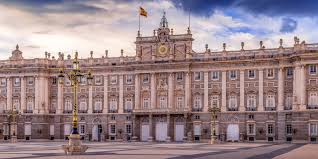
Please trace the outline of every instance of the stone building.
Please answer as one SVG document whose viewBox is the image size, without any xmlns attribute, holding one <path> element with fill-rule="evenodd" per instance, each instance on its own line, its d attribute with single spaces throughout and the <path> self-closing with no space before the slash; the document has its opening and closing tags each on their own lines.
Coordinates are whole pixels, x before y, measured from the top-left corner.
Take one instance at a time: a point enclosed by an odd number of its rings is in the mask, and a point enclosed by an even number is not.
<svg viewBox="0 0 318 159">
<path fill-rule="evenodd" d="M 87 85 L 86 79 L 82 78 L 79 93 L 79 129 L 83 140 L 98 141 L 107 141 L 111 140 L 122 141 L 132 140 L 143 141 L 203 141 L 210 138 L 211 114 L 207 111 L 210 106 L 218 106 L 221 110 L 217 117 L 217 134 L 220 140 L 227 141 L 275 141 L 280 142 L 291 141 L 316 142 L 318 118 L 318 76 L 317 72 L 318 54 L 318 44 L 309 44 L 302 42 L 296 37 L 294 47 L 283 47 L 283 40 L 278 44 L 278 48 L 266 49 L 262 41 L 259 48 L 252 50 L 245 50 L 243 42 L 239 51 L 228 51 L 225 43 L 221 52 L 211 52 L 206 44 L 206 52 L 196 52 L 192 50 L 193 38 L 189 27 L 185 34 L 173 35 L 173 29 L 169 29 L 167 20 L 164 15 L 161 20 L 159 28 L 154 31 L 152 36 L 141 36 L 139 32 L 136 41 L 136 56 L 125 56 L 122 49 L 120 57 L 108 57 L 108 51 L 101 57 L 93 57 L 93 51 L 88 59 L 80 59 L 81 69 L 86 70 L 92 69 L 94 77 L 93 85 Z M 46 52 L 44 58 L 24 59 L 18 45 L 9 59 L 0 61 L 0 129 L 0 139 L 7 140 L 14 131 L 9 116 L 10 110 L 16 110 L 20 113 L 17 118 L 17 135 L 19 140 L 66 140 L 71 130 L 73 97 L 70 81 L 66 80 L 63 85 L 57 81 L 58 68 L 64 68 L 67 72 L 72 66 L 72 60 L 69 54 L 65 59 L 63 53 L 59 53 L 57 59 Z"/>
</svg>

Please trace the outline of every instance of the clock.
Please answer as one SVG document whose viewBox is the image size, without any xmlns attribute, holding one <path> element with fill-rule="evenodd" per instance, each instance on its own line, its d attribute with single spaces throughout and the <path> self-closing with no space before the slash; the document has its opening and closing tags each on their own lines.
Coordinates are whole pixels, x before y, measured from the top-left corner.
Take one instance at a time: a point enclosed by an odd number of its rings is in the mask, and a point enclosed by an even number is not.
<svg viewBox="0 0 318 159">
<path fill-rule="evenodd" d="M 162 44 L 162 45 L 159 46 L 158 51 L 159 55 L 162 56 L 166 56 L 166 55 L 168 51 L 168 47 L 167 46 Z"/>
</svg>

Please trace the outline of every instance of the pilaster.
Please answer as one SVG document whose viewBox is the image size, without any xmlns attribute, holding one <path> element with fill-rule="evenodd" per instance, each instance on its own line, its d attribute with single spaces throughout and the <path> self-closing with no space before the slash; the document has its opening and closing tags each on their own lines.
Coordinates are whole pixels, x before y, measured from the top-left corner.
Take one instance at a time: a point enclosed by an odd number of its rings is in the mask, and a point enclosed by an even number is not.
<svg viewBox="0 0 318 159">
<path fill-rule="evenodd" d="M 7 99 L 6 110 L 12 110 L 12 80 L 9 76 L 7 79 L 7 84 L 6 82 L 7 86 Z"/>
<path fill-rule="evenodd" d="M 135 109 L 140 109 L 140 74 L 135 74 Z"/>
<path fill-rule="evenodd" d="M 89 92 L 88 103 L 88 114 L 92 114 L 93 112 L 93 86 L 91 85 L 87 87 L 89 87 L 89 91 L 88 94 Z"/>
<path fill-rule="evenodd" d="M 284 77 L 284 73 L 282 72 L 284 72 L 283 68 L 279 68 L 278 75 L 278 109 L 276 110 L 280 111 L 284 110 L 284 104 L 283 106 L 284 102 L 284 79 L 285 81 Z"/>
<path fill-rule="evenodd" d="M 222 71 L 222 100 L 221 107 L 221 111 L 224 112 L 226 111 L 226 102 L 227 104 L 226 97 L 227 99 L 226 94 L 227 94 L 226 90 L 227 92 L 226 87 L 226 71 Z"/>
<path fill-rule="evenodd" d="M 263 98 L 264 93 L 263 88 L 264 81 L 263 74 L 264 76 L 263 71 L 263 69 L 259 69 L 259 100 L 258 104 L 259 103 L 258 107 L 258 111 L 264 111 L 264 103 L 263 105 L 264 101 L 264 96 Z"/>
<path fill-rule="evenodd" d="M 244 70 L 240 70 L 240 104 L 239 111 L 245 111 L 245 93 L 244 89 L 245 91 L 245 86 L 244 81 L 245 81 L 244 77 L 245 78 L 244 74 Z"/>
<path fill-rule="evenodd" d="M 156 77 L 155 73 L 152 73 L 151 76 L 151 105 L 150 109 L 157 108 L 156 105 L 156 93 L 157 95 L 156 90 Z"/>
<path fill-rule="evenodd" d="M 124 93 L 123 95 L 124 90 L 123 77 L 123 75 L 119 75 L 119 104 L 118 113 L 123 113 L 124 105 L 123 107 Z"/>
<path fill-rule="evenodd" d="M 173 73 L 169 73 L 168 80 L 168 108 L 174 108 L 174 75 Z"/>
<path fill-rule="evenodd" d="M 108 76 L 106 75 L 104 75 L 104 102 L 103 106 L 104 104 L 103 109 L 103 113 L 108 113 Z"/>
<path fill-rule="evenodd" d="M 209 107 L 208 103 L 209 99 L 208 101 L 209 94 L 208 87 L 208 74 L 209 74 L 208 72 L 204 72 L 204 103 L 203 101 L 204 105 L 203 112 L 208 112 L 208 107 Z"/>
</svg>

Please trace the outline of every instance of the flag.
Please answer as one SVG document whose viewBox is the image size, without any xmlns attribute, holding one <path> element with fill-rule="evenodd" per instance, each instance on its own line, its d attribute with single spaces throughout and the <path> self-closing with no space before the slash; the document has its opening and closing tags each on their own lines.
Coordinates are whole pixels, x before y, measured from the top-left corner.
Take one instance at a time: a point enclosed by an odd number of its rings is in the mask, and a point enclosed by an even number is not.
<svg viewBox="0 0 318 159">
<path fill-rule="evenodd" d="M 147 11 L 141 7 L 140 8 L 139 12 L 141 16 L 147 17 Z"/>
</svg>

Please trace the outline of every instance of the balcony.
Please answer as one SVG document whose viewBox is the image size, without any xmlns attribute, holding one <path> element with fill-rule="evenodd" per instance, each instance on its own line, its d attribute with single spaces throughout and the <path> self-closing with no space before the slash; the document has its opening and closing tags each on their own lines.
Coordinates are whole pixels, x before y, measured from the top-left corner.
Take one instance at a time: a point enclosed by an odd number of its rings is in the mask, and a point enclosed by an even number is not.
<svg viewBox="0 0 318 159">
<path fill-rule="evenodd" d="M 264 107 L 264 110 L 267 111 L 276 111 L 276 107 Z"/>
<path fill-rule="evenodd" d="M 238 108 L 227 108 L 227 111 L 238 111 Z"/>
<path fill-rule="evenodd" d="M 202 108 L 192 108 L 192 112 L 202 112 Z"/>
<path fill-rule="evenodd" d="M 102 113 L 102 110 L 93 110 L 93 113 Z"/>
<path fill-rule="evenodd" d="M 284 106 L 284 110 L 292 110 L 292 106 Z"/>
<path fill-rule="evenodd" d="M 124 113 L 132 113 L 132 109 L 124 109 Z"/>
<path fill-rule="evenodd" d="M 49 114 L 55 114 L 56 112 L 56 110 L 54 109 L 49 109 Z"/>
<path fill-rule="evenodd" d="M 246 107 L 246 111 L 257 111 L 257 108 L 255 107 Z"/>
<path fill-rule="evenodd" d="M 78 113 L 87 113 L 87 110 L 78 110 Z"/>
<path fill-rule="evenodd" d="M 72 112 L 72 110 L 64 110 L 63 113 L 66 114 L 71 114 Z"/>
<path fill-rule="evenodd" d="M 318 105 L 307 105 L 306 108 L 309 109 L 318 109 Z"/>
<path fill-rule="evenodd" d="M 112 110 L 108 110 L 109 113 L 118 113 L 118 110 L 110 109 Z"/>
<path fill-rule="evenodd" d="M 33 110 L 24 110 L 24 113 L 28 113 L 32 114 L 33 112 Z"/>
</svg>

